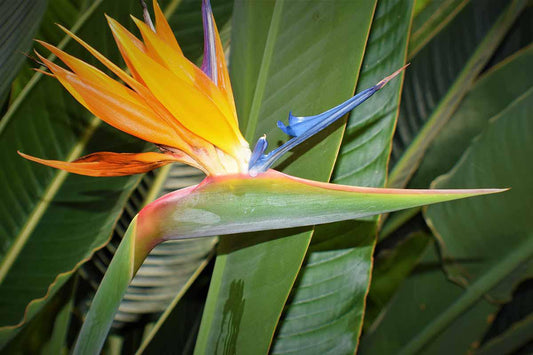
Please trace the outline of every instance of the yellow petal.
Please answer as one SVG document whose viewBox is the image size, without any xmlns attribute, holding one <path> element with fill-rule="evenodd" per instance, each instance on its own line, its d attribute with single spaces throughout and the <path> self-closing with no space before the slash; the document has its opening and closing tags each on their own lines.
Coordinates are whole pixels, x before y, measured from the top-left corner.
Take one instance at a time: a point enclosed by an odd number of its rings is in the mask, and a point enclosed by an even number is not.
<svg viewBox="0 0 533 355">
<path fill-rule="evenodd" d="M 142 34 L 147 51 L 150 53 L 151 57 L 171 71 L 186 82 L 194 86 L 209 97 L 223 113 L 230 123 L 235 123 L 235 109 L 229 103 L 226 97 L 207 75 L 204 74 L 201 69 L 196 66 L 181 54 L 177 52 L 158 37 L 144 22 L 132 17 Z"/>
<path fill-rule="evenodd" d="M 172 115 L 154 96 L 145 86 L 130 76 L 124 71 L 84 41 L 64 27 L 60 26 L 62 30 L 83 46 L 86 49 L 97 59 L 110 70 L 128 85 L 133 88 L 158 115 L 164 119 L 166 123 L 174 129 L 179 136 L 191 146 L 196 147 L 204 151 L 197 154 L 212 156 L 216 156 L 214 149 L 209 142 L 199 137 L 181 125 Z M 186 151 L 189 155 L 196 156 L 196 150 L 192 151 Z"/>
<path fill-rule="evenodd" d="M 115 93 L 93 85 L 89 82 L 81 79 L 77 75 L 58 66 L 42 57 L 40 57 L 43 62 L 52 72 L 61 83 L 77 100 L 96 116 L 118 129 L 142 139 L 153 143 L 166 145 L 178 148 L 185 151 L 190 149 L 172 129 L 158 116 L 141 101 L 127 100 Z"/>
<path fill-rule="evenodd" d="M 153 0 L 153 7 L 155 15 L 156 25 L 156 32 L 158 37 L 159 37 L 175 50 L 181 54 L 182 52 L 180 47 L 175 37 L 173 32 L 166 19 L 157 1 L 158 0 Z"/>
<path fill-rule="evenodd" d="M 195 134 L 214 144 L 227 153 L 234 156 L 240 156 L 241 152 L 240 132 L 236 132 L 223 114 L 207 95 L 177 76 L 171 71 L 157 63 L 146 54 L 131 44 L 127 31 L 122 26 L 112 19 L 108 18 L 110 26 L 118 44 L 122 47 L 134 67 L 155 97 L 159 100 L 180 123 Z"/>
</svg>

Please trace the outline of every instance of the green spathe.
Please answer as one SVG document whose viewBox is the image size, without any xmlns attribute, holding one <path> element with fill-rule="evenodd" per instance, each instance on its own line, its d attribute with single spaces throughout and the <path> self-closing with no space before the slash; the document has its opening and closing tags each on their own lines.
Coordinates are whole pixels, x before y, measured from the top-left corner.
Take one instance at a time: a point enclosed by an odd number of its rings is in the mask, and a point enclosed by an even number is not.
<svg viewBox="0 0 533 355">
<path fill-rule="evenodd" d="M 131 223 L 98 291 L 79 336 L 74 354 L 92 354 L 100 351 L 119 304 L 131 278 L 149 252 L 156 244 L 169 239 L 181 239 L 304 226 L 358 218 L 411 207 L 504 191 L 499 189 L 453 190 L 410 190 L 356 187 L 322 183 L 293 177 L 272 170 L 254 177 L 242 174 L 206 178 L 201 184 L 168 194 L 146 206 Z"/>
</svg>

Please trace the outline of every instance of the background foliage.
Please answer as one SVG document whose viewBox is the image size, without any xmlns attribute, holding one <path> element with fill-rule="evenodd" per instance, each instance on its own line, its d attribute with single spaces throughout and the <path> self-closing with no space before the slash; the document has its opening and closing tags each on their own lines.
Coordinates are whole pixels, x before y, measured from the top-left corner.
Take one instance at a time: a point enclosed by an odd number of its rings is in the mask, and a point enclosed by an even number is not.
<svg viewBox="0 0 533 355">
<path fill-rule="evenodd" d="M 104 352 L 114 354 L 251 353 L 384 354 L 445 353 L 518 354 L 531 352 L 533 336 L 532 271 L 533 242 L 531 172 L 532 140 L 533 8 L 527 0 L 420 0 L 282 1 L 212 0 L 215 17 L 227 50 L 241 128 L 251 143 L 265 132 L 273 146 L 287 139 L 274 125 L 291 111 L 298 115 L 315 114 L 374 84 L 406 62 L 411 62 L 403 80 L 395 80 L 344 120 L 297 149 L 275 168 L 296 176 L 351 185 L 415 187 L 512 187 L 505 194 L 454 202 L 367 219 L 306 228 L 214 238 L 164 243 L 155 249 L 137 275 L 119 309 Z M 66 161 L 97 150 L 134 151 L 149 149 L 145 144 L 103 124 L 74 101 L 58 83 L 30 69 L 37 65 L 20 53 L 31 54 L 31 37 L 46 40 L 93 64 L 93 59 L 54 25 L 55 21 L 65 25 L 119 64 L 119 57 L 105 23 L 104 12 L 131 28 L 130 13 L 140 16 L 140 6 L 133 0 L 61 0 L 33 1 L 7 0 L 0 4 L 0 162 L 0 346 L 2 353 L 66 353 L 71 348 L 98 284 L 131 219 L 141 207 L 162 194 L 200 181 L 200 174 L 183 166 L 168 167 L 140 176 L 117 178 L 89 178 L 54 170 L 21 159 L 15 151 Z M 160 2 L 187 57 L 197 62 L 203 47 L 200 2 L 193 0 Z"/>
</svg>

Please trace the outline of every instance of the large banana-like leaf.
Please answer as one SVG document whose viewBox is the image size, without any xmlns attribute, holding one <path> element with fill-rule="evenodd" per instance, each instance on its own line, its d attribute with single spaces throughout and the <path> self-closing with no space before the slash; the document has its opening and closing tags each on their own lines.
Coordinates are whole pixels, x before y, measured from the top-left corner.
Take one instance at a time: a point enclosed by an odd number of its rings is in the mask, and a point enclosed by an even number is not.
<svg viewBox="0 0 533 355">
<path fill-rule="evenodd" d="M 532 191 L 527 177 L 531 175 L 531 164 L 525 164 L 532 152 L 530 141 L 533 127 L 530 118 L 533 107 L 533 89 L 529 89 L 526 93 L 497 115 L 476 140 L 450 173 L 439 178 L 435 185 L 442 187 L 457 183 L 472 186 L 485 183 L 506 185 L 512 187 L 508 193 L 492 200 L 479 199 L 465 204 L 448 204 L 429 208 L 426 216 L 441 243 L 441 251 L 448 261 L 445 266 L 451 276 L 463 283 L 465 289 L 450 283 L 438 264 L 438 257 L 429 249 L 419 272 L 414 274 L 400 289 L 387 309 L 382 320 L 363 342 L 365 353 L 413 354 L 422 350 L 429 352 L 441 349 L 454 353 L 465 352 L 471 344 L 479 340 L 487 326 L 487 317 L 496 311 L 496 307 L 483 299 L 488 293 L 499 298 L 508 297 L 513 287 L 521 278 L 531 275 L 531 257 L 533 253 L 532 225 L 529 217 L 530 201 L 524 196 L 531 196 Z M 472 276 L 467 279 L 460 280 L 456 268 L 458 264 Z M 439 268 L 430 268 L 431 262 Z"/>
<path fill-rule="evenodd" d="M 528 197 L 533 195 L 533 188 L 528 180 L 533 170 L 532 165 L 526 163 L 533 152 L 533 146 L 530 139 L 533 132 L 533 124 L 531 117 L 533 110 L 533 86 L 495 118 L 470 148 L 469 154 L 465 155 L 449 174 L 441 176 L 431 185 L 444 188 L 460 182 L 462 186 L 474 187 L 489 183 L 493 186 L 508 186 L 512 189 L 506 194 L 491 200 L 480 198 L 477 202 L 448 204 L 428 209 L 426 215 L 427 221 L 441 242 L 443 257 L 457 261 L 446 265 L 447 273 L 454 278 L 462 278 L 466 285 L 491 273 L 501 278 L 497 288 L 491 290 L 490 294 L 494 299 L 503 300 L 508 299 L 514 286 L 519 280 L 532 275 L 531 259 L 523 261 L 525 265 L 510 274 L 501 274 L 494 266 L 509 259 L 519 249 L 529 249 L 529 258 L 533 253 L 533 241 L 532 237 L 533 223 L 530 214 L 531 201 Z M 472 262 L 461 262 L 469 257 Z M 466 234 L 470 238 L 460 238 Z"/>
<path fill-rule="evenodd" d="M 154 245 L 164 240 L 193 238 L 276 229 L 284 229 L 288 235 L 292 228 L 371 216 L 399 209 L 502 191 L 498 190 L 402 190 L 355 187 L 322 183 L 293 177 L 271 170 L 256 177 L 245 175 L 232 175 L 206 178 L 201 184 L 173 192 L 164 196 L 145 207 L 130 224 L 101 284 L 78 338 L 74 354 L 94 354 L 100 351 L 112 322 L 115 313 L 130 281 Z M 231 343 L 243 321 L 249 320 L 236 318 L 246 316 L 241 307 L 241 314 L 235 314 L 233 309 L 227 307 L 223 315 L 230 318 L 223 324 L 232 327 L 232 333 L 216 339 L 215 348 L 235 349 L 237 345 Z M 238 251 L 263 240 L 266 236 L 234 235 L 225 238 L 231 239 Z M 231 286 L 231 297 L 225 302 L 247 301 L 244 282 L 235 281 Z M 276 280 L 262 279 L 255 286 L 270 295 L 269 291 L 275 288 Z M 257 318 L 258 312 L 250 315 L 250 322 Z M 254 261 L 250 261 L 247 270 L 254 268 Z M 270 234 L 269 239 L 283 236 Z M 223 256 L 228 251 L 218 249 Z M 275 259 L 284 264 L 283 260 Z"/>
<path fill-rule="evenodd" d="M 39 24 L 45 11 L 47 1 L 43 0 L 5 0 L 0 3 L 0 36 L 1 40 L 0 45 L 0 105 L 2 105 L 10 86 L 11 82 L 25 59 L 24 54 L 31 45 L 31 39 L 39 27 Z"/>
<path fill-rule="evenodd" d="M 451 169 L 469 145 L 472 138 L 479 134 L 488 123 L 490 118 L 499 112 L 531 87 L 533 83 L 533 73 L 530 73 L 533 63 L 533 44 L 509 57 L 483 75 L 475 84 L 466 96 L 453 116 L 437 137 L 428 150 L 419 168 L 409 183 L 409 188 L 428 188 L 433 179 Z M 380 237 L 385 237 L 411 217 L 421 209 L 404 210 L 393 215 L 387 221 L 380 233 Z"/>
<path fill-rule="evenodd" d="M 59 274 L 69 271 L 105 242 L 126 195 L 138 178 L 103 180 L 70 176 L 65 173 L 34 164 L 18 157 L 17 150 L 40 156 L 63 159 L 72 159 L 82 154 L 88 145 L 94 150 L 96 142 L 107 142 L 107 148 L 117 149 L 129 142 L 121 134 L 110 140 L 109 131 L 98 127 L 97 120 L 93 118 L 55 81 L 37 72 L 0 121 L 0 153 L 4 168 L 0 171 L 1 217 L 2 243 L 0 273 L 1 326 L 15 325 L 22 319 L 26 305 L 32 300 L 51 295 L 47 290 L 52 283 L 58 284 L 67 277 L 63 275 L 56 280 Z M 110 36 L 101 36 L 100 29 L 105 27 L 105 19 L 94 15 L 103 11 L 116 14 L 117 18 L 126 19 L 129 11 L 128 1 L 96 1 L 75 24 L 74 29 L 98 48 L 112 48 Z M 79 48 L 65 41 L 61 44 L 74 54 L 81 53 Z M 111 58 L 118 59 L 117 52 L 105 51 Z"/>
<path fill-rule="evenodd" d="M 482 337 L 484 331 L 488 326 L 487 317 L 497 311 L 497 307 L 484 300 L 481 293 L 469 310 L 465 309 L 462 314 L 456 315 L 453 322 L 443 329 L 441 334 L 433 336 L 423 349 L 406 349 L 406 345 L 422 333 L 426 327 L 446 310 L 446 306 L 453 304 L 465 293 L 462 288 L 450 282 L 442 271 L 438 254 L 435 246 L 432 242 L 421 257 L 421 261 L 406 280 L 402 282 L 401 286 L 370 329 L 363 335 L 359 352 L 361 355 L 372 354 L 394 355 L 401 354 L 433 354 L 437 355 L 456 354 L 464 354 L 469 350 L 473 350 L 472 344 Z"/>
<path fill-rule="evenodd" d="M 0 320 L 3 327 L 2 343 L 10 337 L 11 331 L 17 323 L 35 313 L 69 276 L 74 269 L 91 256 L 94 251 L 105 244 L 129 194 L 139 180 L 138 176 L 123 178 L 94 178 L 71 175 L 26 161 L 16 154 L 17 150 L 43 157 L 68 160 L 96 150 L 141 151 L 145 144 L 100 124 L 54 80 L 37 73 L 29 82 L 11 106 L 0 124 L 0 155 L 5 168 L 0 171 L 0 193 L 2 197 L 0 226 L 2 242 L 0 273 Z M 137 2 L 100 0 L 92 3 L 73 26 L 73 30 L 119 64 L 119 57 L 110 33 L 103 34 L 101 30 L 107 28 L 103 14 L 107 13 L 125 24 L 131 23 L 129 13 L 139 15 L 141 9 Z M 198 15 L 194 26 L 189 22 L 189 26 L 177 33 L 178 37 L 191 33 L 202 34 L 201 19 Z M 66 39 L 59 44 L 78 57 L 87 58 L 88 54 Z M 180 9 L 174 6 L 167 11 L 168 15 Z M 197 13 L 201 5 L 197 4 Z"/>
<path fill-rule="evenodd" d="M 377 217 L 366 221 L 354 221 L 316 228 L 309 256 L 305 263 L 291 299 L 276 336 L 273 353 L 284 353 L 294 351 L 309 353 L 353 353 L 357 346 L 369 283 Z M 384 186 L 393 131 L 395 126 L 401 89 L 401 80 L 396 80 L 350 115 L 332 180 L 337 183 L 364 186 Z M 359 81 L 357 85 L 359 92 L 379 80 L 383 73 L 392 72 L 404 64 L 413 4 L 411 0 L 382 0 L 378 2 L 367 45 Z"/>
<path fill-rule="evenodd" d="M 428 188 L 432 180 L 450 170 L 455 164 L 469 145 L 472 138 L 479 134 L 487 125 L 491 117 L 497 114 L 533 86 L 533 44 L 503 61 L 481 77 L 467 95 L 456 112 L 428 150 L 418 170 L 409 184 L 413 188 Z"/>
<path fill-rule="evenodd" d="M 353 93 L 376 0 L 361 0 L 345 2 L 311 2 L 277 0 L 260 2 L 238 1 L 235 8 L 231 57 L 231 74 L 241 126 L 248 140 L 252 142 L 265 133 L 273 146 L 288 139 L 276 126 L 276 120 L 285 120 L 289 112 L 305 115 L 319 113 L 350 97 Z M 265 353 L 268 349 L 279 318 L 304 257 L 311 237 L 311 228 L 224 238 L 221 242 L 196 349 L 196 353 L 209 353 L 223 350 L 253 353 Z M 342 134 L 342 121 L 295 150 L 292 155 L 278 165 L 278 169 L 302 177 L 323 181 L 329 179 Z M 240 335 L 231 337 L 238 322 Z M 242 240 L 255 240 L 244 247 Z M 228 323 L 230 313 L 235 323 Z M 224 343 L 220 338 L 228 338 Z"/>
<path fill-rule="evenodd" d="M 426 150 L 453 113 L 473 82 L 486 64 L 510 27 L 526 5 L 528 1 L 516 0 L 509 2 L 497 0 L 472 0 L 437 36 L 416 55 L 412 62 L 412 70 L 407 72 L 397 132 L 395 138 L 392 158 L 396 161 L 388 182 L 388 186 L 400 187 L 405 186 L 417 168 Z"/>
</svg>

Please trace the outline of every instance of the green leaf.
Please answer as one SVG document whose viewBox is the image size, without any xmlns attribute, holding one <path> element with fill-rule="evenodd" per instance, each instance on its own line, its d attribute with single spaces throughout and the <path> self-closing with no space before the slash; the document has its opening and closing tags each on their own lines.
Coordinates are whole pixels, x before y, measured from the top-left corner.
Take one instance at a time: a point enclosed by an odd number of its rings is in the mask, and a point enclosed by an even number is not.
<svg viewBox="0 0 533 355">
<path fill-rule="evenodd" d="M 318 226 L 314 234 L 309 256 L 305 263 L 276 336 L 273 353 L 299 352 L 314 353 L 353 353 L 357 346 L 363 316 L 365 299 L 369 286 L 377 218 L 372 218 L 367 221 L 351 221 L 329 226 Z M 333 182 L 361 186 L 384 186 L 391 141 L 396 119 L 402 81 L 399 77 L 354 111 L 349 118 L 333 177 Z M 387 0 L 378 2 L 367 44 L 357 91 L 361 91 L 373 85 L 383 77 L 404 65 L 412 8 L 412 0 Z"/>
<path fill-rule="evenodd" d="M 2 349 L 2 353 L 9 354 L 35 354 L 52 355 L 61 354 L 66 347 L 67 333 L 74 301 L 74 291 L 76 283 L 73 277 L 68 282 L 59 289 L 51 298 L 42 311 L 29 322 L 6 347 Z"/>
<path fill-rule="evenodd" d="M 418 264 L 431 239 L 429 235 L 423 232 L 414 232 L 408 236 L 392 249 L 386 249 L 379 253 L 375 256 L 374 267 L 372 273 L 372 281 L 367 299 L 365 314 L 365 329 L 370 328 L 380 313 L 388 303 L 396 291 L 411 272 Z"/>
<path fill-rule="evenodd" d="M 47 0 L 4 0 L 0 5 L 0 36 L 2 39 L 0 45 L 0 104 L 2 104 L 12 81 L 25 59 L 24 54 L 31 46 L 31 41 L 38 28 L 46 7 Z"/>
<path fill-rule="evenodd" d="M 0 206 L 0 235 L 2 239 L 0 274 L 0 301 L 4 305 L 0 310 L 1 326 L 10 326 L 20 322 L 27 304 L 38 298 L 50 296 L 57 288 L 47 291 L 51 284 L 59 284 L 68 277 L 64 274 L 56 280 L 59 274 L 69 272 L 106 241 L 124 200 L 138 178 L 101 180 L 75 176 L 30 162 L 17 155 L 17 150 L 47 158 L 73 159 L 88 151 L 139 147 L 139 143 L 120 134 L 110 139 L 109 130 L 97 127 L 99 123 L 54 80 L 37 72 L 0 122 L 0 158 L 5 166 L 0 173 L 0 193 L 3 197 Z M 111 38 L 93 31 L 106 25 L 103 16 L 93 16 L 104 11 L 127 18 L 128 7 L 117 1 L 96 1 L 75 24 L 74 29 L 98 48 L 110 47 Z M 75 55 L 79 55 L 81 50 L 66 40 L 60 45 Z M 113 60 L 118 58 L 117 52 L 105 51 Z M 40 302 L 34 302 L 34 311 Z"/>
<path fill-rule="evenodd" d="M 272 146 L 288 138 L 276 127 L 276 121 L 285 119 L 291 109 L 297 115 L 315 114 L 331 108 L 352 95 L 363 54 L 375 1 L 365 0 L 338 3 L 335 7 L 326 2 L 292 2 L 279 0 L 254 2 L 238 1 L 235 6 L 231 58 L 231 76 L 242 130 L 252 145 L 259 136 L 266 134 Z M 196 353 L 213 352 L 223 349 L 256 353 L 267 352 L 284 304 L 303 260 L 311 235 L 310 228 L 287 232 L 271 232 L 250 236 L 240 236 L 222 239 L 197 344 Z M 294 150 L 292 155 L 276 167 L 288 173 L 316 180 L 328 181 L 342 135 L 342 122 Z M 227 337 L 238 324 L 240 335 L 229 337 L 226 343 L 217 341 L 222 337 Z M 244 240 L 255 240 L 245 246 L 239 245 Z M 227 318 L 231 313 L 234 324 L 228 323 Z M 233 296 L 242 294 L 245 299 Z"/>
<path fill-rule="evenodd" d="M 36 73 L 18 97 L 0 122 L 0 158 L 6 168 L 0 171 L 0 193 L 2 200 L 0 207 L 0 254 L 2 258 L 0 268 L 0 301 L 3 305 L 0 309 L 0 316 L 2 329 L 0 345 L 11 337 L 13 331 L 38 310 L 79 265 L 89 259 L 93 252 L 104 245 L 108 240 L 118 217 L 129 195 L 139 180 L 139 176 L 120 178 L 95 178 L 72 175 L 27 161 L 16 154 L 17 150 L 41 157 L 65 160 L 72 160 L 83 154 L 104 150 L 119 151 L 142 151 L 147 145 L 102 124 L 71 97 L 55 80 Z M 133 26 L 129 13 L 139 15 L 140 7 L 137 2 L 100 0 L 92 3 L 73 26 L 74 31 L 117 63 L 121 63 L 110 32 L 103 35 L 101 29 L 108 28 L 103 14 L 107 13 L 126 25 Z M 86 59 L 90 56 L 81 48 L 66 38 L 58 45 L 76 56 Z M 191 26 L 177 33 L 178 39 L 188 33 L 202 33 L 201 21 L 195 26 Z"/>
<path fill-rule="evenodd" d="M 271 170 L 255 177 L 247 175 L 231 175 L 207 178 L 199 185 L 176 191 L 166 195 L 145 207 L 130 224 L 101 284 L 78 338 L 75 353 L 92 354 L 100 351 L 117 309 L 131 279 L 155 244 L 165 240 L 194 238 L 283 228 L 285 235 L 291 235 L 291 228 L 366 217 L 403 208 L 496 192 L 502 190 L 405 190 L 366 188 L 327 184 L 296 178 Z M 233 241 L 235 249 L 240 250 L 267 238 L 279 238 L 280 235 L 264 234 L 244 237 L 235 235 L 221 239 Z M 236 281 L 230 287 L 231 297 L 225 301 L 244 300 L 244 281 Z M 263 287 L 265 293 L 275 288 L 276 280 L 263 278 L 255 285 Z M 239 326 L 240 318 L 231 318 L 231 326 Z M 241 306 L 239 314 L 231 313 L 236 317 L 246 316 Z M 227 346 L 228 338 L 217 338 Z M 220 247 L 219 253 L 224 256 L 228 252 Z M 254 261 L 245 269 L 249 274 Z M 257 320 L 257 312 L 249 316 Z"/>
<path fill-rule="evenodd" d="M 404 187 L 417 168 L 425 152 L 441 129 L 450 118 L 475 79 L 488 61 L 510 27 L 528 2 L 524 0 L 514 0 L 503 9 L 505 2 L 494 0 L 472 0 L 461 12 L 442 32 L 413 59 L 410 71 L 406 75 L 406 80 L 397 132 L 392 157 L 396 161 L 387 186 L 396 187 Z M 461 50 L 453 46 L 461 42 Z M 440 58 L 450 58 L 445 60 Z"/>
<path fill-rule="evenodd" d="M 486 73 L 477 81 L 461 103 L 457 111 L 435 139 L 425 155 L 423 160 L 408 186 L 412 188 L 427 188 L 433 179 L 451 169 L 471 142 L 472 138 L 479 134 L 487 125 L 490 118 L 499 112 L 533 85 L 533 46 L 531 45 L 506 59 Z M 380 232 L 380 238 L 384 238 L 410 218 L 418 213 L 420 209 L 401 211 L 393 214 L 389 217 Z"/>
<path fill-rule="evenodd" d="M 409 40 L 408 59 L 413 58 L 420 50 L 426 44 L 442 30 L 462 9 L 470 0 L 416 0 L 416 12 L 412 27 L 411 35 Z"/>
<path fill-rule="evenodd" d="M 488 327 L 487 318 L 488 314 L 497 312 L 497 307 L 483 299 L 483 294 L 477 294 L 474 302 L 469 302 L 468 307 L 458 312 L 454 312 L 454 321 L 444 328 L 440 334 L 436 334 L 431 338 L 431 342 L 421 349 L 406 349 L 406 345 L 414 340 L 421 334 L 438 318 L 450 311 L 451 307 L 462 299 L 466 294 L 462 288 L 450 282 L 442 271 L 439 257 L 434 243 L 430 244 L 423 255 L 420 263 L 403 283 L 369 330 L 361 339 L 360 354 L 432 354 L 439 355 L 467 353 L 472 343 L 483 335 L 484 329 Z"/>
<path fill-rule="evenodd" d="M 532 193 L 528 178 L 532 166 L 524 163 L 533 152 L 530 142 L 533 127 L 530 117 L 533 107 L 532 88 L 493 119 L 449 174 L 438 179 L 435 185 L 441 187 L 458 184 L 471 187 L 488 184 L 512 187 L 510 191 L 492 199 L 481 198 L 465 203 L 444 204 L 428 208 L 426 215 L 429 224 L 438 234 L 439 245 L 445 261 L 444 266 L 450 276 L 458 280 L 457 266 L 468 273 L 469 279 L 462 278 L 464 290 L 448 281 L 448 276 L 441 271 L 436 253 L 429 250 L 421 266 L 401 288 L 387 308 L 381 321 L 363 342 L 363 353 L 396 354 L 400 353 L 411 354 L 422 351 L 429 353 L 443 351 L 454 353 L 464 353 L 472 343 L 478 343 L 487 324 L 487 317 L 497 309 L 483 298 L 489 293 L 500 299 L 508 297 L 513 286 L 521 279 L 531 274 L 531 258 L 533 253 L 532 222 L 529 216 L 528 199 L 523 198 Z"/>
<path fill-rule="evenodd" d="M 426 210 L 426 217 L 429 224 L 438 236 L 443 245 L 443 255 L 457 261 L 446 266 L 447 271 L 453 278 L 463 278 L 467 283 L 491 273 L 498 275 L 503 281 L 494 289 L 490 291 L 492 297 L 499 299 L 507 299 L 516 282 L 533 274 L 531 268 L 525 267 L 510 274 L 503 274 L 493 266 L 507 259 L 518 249 L 527 249 L 531 242 L 531 234 L 533 223 L 529 211 L 530 201 L 523 196 L 531 196 L 533 189 L 528 180 L 532 172 L 531 164 L 524 164 L 533 152 L 533 146 L 530 141 L 533 128 L 531 117 L 533 110 L 533 88 L 530 89 L 492 120 L 480 137 L 475 140 L 468 151 L 450 173 L 437 179 L 433 185 L 443 188 L 458 184 L 471 187 L 480 186 L 486 184 L 507 186 L 512 189 L 501 196 L 490 199 L 481 198 L 474 202 L 466 203 L 447 204 Z M 473 262 L 463 263 L 464 258 L 469 258 Z M 481 239 L 484 247 L 478 247 Z M 465 234 L 470 238 L 462 238 Z"/>
<path fill-rule="evenodd" d="M 432 180 L 450 170 L 470 144 L 471 140 L 483 130 L 489 123 L 490 118 L 497 114 L 533 86 L 533 45 L 530 45 L 499 64 L 481 77 L 465 97 L 458 109 L 430 147 L 425 155 L 420 167 L 409 184 L 410 188 L 428 188 Z"/>
</svg>

